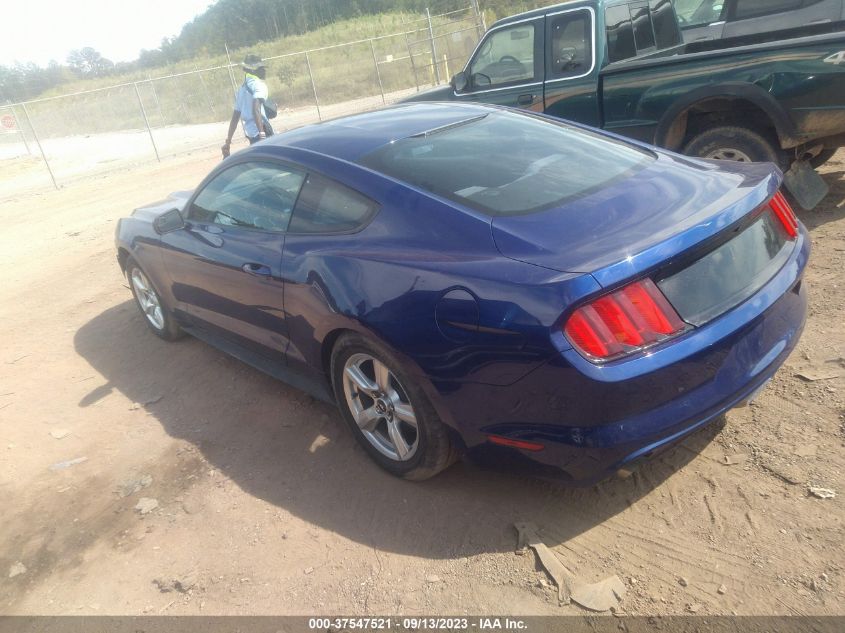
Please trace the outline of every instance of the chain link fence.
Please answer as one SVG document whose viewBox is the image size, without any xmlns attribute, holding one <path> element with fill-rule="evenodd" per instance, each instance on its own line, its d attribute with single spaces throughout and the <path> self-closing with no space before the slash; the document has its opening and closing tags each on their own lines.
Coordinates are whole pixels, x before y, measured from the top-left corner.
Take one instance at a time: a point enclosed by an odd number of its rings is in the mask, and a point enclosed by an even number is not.
<svg viewBox="0 0 845 633">
<path fill-rule="evenodd" d="M 0 106 L 0 198 L 53 186 L 57 188 L 78 178 L 222 144 L 233 107 L 234 95 L 243 78 L 239 63 L 230 64 L 140 80 L 77 93 Z M 452 74 L 462 68 L 484 31 L 483 17 L 471 8 L 424 17 L 406 24 L 402 32 L 267 58 L 270 99 L 279 105 L 279 115 L 271 122 L 276 132 L 347 114 L 378 108 L 424 89 L 448 82 Z"/>
</svg>

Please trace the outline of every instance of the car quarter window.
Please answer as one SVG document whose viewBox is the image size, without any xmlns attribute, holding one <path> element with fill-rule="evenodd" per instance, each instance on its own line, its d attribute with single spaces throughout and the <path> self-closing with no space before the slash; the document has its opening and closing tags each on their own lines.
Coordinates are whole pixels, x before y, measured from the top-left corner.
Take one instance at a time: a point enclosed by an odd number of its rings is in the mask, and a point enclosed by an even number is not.
<svg viewBox="0 0 845 633">
<path fill-rule="evenodd" d="M 471 64 L 469 72 L 471 89 L 481 90 L 540 80 L 537 77 L 536 61 L 537 57 L 536 44 L 539 39 L 536 34 L 537 22 L 527 22 L 505 27 L 491 33 L 481 46 Z"/>
<path fill-rule="evenodd" d="M 550 16 L 550 31 L 551 45 L 547 78 L 551 79 L 573 77 L 583 75 L 590 71 L 593 61 L 593 30 L 591 13 L 586 10 L 578 10 Z"/>
<path fill-rule="evenodd" d="M 230 167 L 211 180 L 196 197 L 189 210 L 188 219 L 226 226 L 236 226 L 267 231 L 284 232 L 287 228 L 294 205 L 305 177 L 304 172 L 281 165 L 265 162 L 245 162 Z"/>
<path fill-rule="evenodd" d="M 345 186 L 316 174 L 309 174 L 295 206 L 288 230 L 292 233 L 331 233 L 353 231 L 366 223 L 378 207 L 373 201 Z"/>
<path fill-rule="evenodd" d="M 662 50 L 681 44 L 682 39 L 671 0 L 638 0 L 633 2 L 606 8 L 605 12 L 606 32 L 609 64 L 658 50 Z"/>
<path fill-rule="evenodd" d="M 808 3 L 803 0 L 737 0 L 731 18 L 733 20 L 742 20 L 796 9 L 800 8 L 803 4 L 813 4 Z"/>
</svg>

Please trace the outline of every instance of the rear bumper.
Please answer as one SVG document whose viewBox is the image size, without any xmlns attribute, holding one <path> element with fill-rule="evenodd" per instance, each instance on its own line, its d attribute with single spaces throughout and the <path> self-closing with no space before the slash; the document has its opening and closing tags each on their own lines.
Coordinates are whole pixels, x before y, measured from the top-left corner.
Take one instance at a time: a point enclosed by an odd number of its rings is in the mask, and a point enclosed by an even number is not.
<svg viewBox="0 0 845 633">
<path fill-rule="evenodd" d="M 807 292 L 802 280 L 810 249 L 806 233 L 802 231 L 800 244 L 779 273 L 751 299 L 693 333 L 644 359 L 598 368 L 572 351 L 555 358 L 513 385 L 495 390 L 481 385 L 465 386 L 449 397 L 455 419 L 467 421 L 460 427 L 470 454 L 487 463 L 519 466 L 535 474 L 588 486 L 683 439 L 746 400 L 774 375 L 798 342 L 807 314 Z M 536 452 L 493 446 L 487 440 L 488 433 L 541 443 L 546 448 Z"/>
</svg>

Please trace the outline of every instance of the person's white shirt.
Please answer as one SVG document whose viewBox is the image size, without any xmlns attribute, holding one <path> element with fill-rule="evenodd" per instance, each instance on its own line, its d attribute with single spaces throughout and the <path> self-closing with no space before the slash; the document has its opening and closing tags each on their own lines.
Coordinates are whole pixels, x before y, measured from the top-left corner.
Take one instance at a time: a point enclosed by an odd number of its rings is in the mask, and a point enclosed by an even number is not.
<svg viewBox="0 0 845 633">
<path fill-rule="evenodd" d="M 244 124 L 244 129 L 247 136 L 253 138 L 259 136 L 259 130 L 254 116 L 253 107 L 253 100 L 257 98 L 265 100 L 268 98 L 268 90 L 265 82 L 258 77 L 254 75 L 247 73 L 245 81 L 240 87 L 236 96 L 235 109 L 239 111 L 242 120 Z M 260 108 L 260 112 L 262 117 L 266 116 L 262 102 Z"/>
</svg>

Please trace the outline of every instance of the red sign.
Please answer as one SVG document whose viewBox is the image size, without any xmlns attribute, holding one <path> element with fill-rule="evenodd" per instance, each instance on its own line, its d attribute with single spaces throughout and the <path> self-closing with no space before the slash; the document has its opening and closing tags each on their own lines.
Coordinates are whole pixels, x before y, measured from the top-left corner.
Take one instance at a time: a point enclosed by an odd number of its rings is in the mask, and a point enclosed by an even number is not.
<svg viewBox="0 0 845 633">
<path fill-rule="evenodd" d="M 7 114 L 0 117 L 0 123 L 4 129 L 8 129 L 10 130 L 15 129 L 16 125 L 15 119 L 13 115 Z"/>
</svg>

